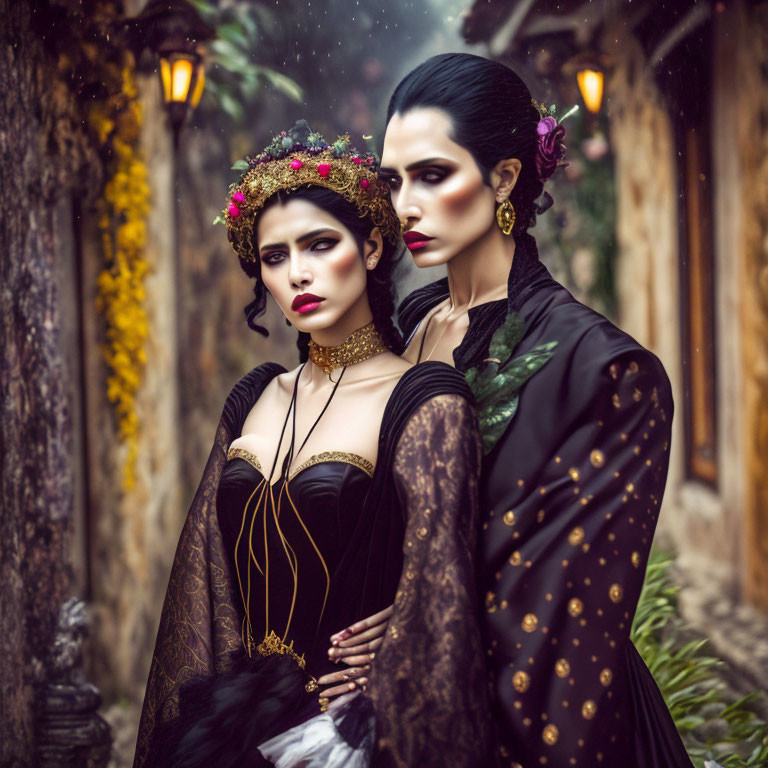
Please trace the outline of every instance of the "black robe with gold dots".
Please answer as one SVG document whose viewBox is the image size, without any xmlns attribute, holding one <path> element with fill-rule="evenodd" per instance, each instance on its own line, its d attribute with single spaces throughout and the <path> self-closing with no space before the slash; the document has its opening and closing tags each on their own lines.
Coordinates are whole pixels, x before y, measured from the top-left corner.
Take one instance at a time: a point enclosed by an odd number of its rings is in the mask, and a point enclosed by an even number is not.
<svg viewBox="0 0 768 768">
<path fill-rule="evenodd" d="M 527 331 L 513 353 L 522 354 L 545 342 L 558 341 L 553 358 L 523 387 L 517 413 L 501 439 L 485 458 L 481 486 L 482 527 L 479 584 L 488 659 L 494 693 L 502 763 L 511 767 L 619 766 L 623 768 L 671 768 L 692 766 L 657 686 L 629 637 L 666 480 L 673 408 L 668 379 L 658 359 L 600 315 L 575 300 L 541 265 L 532 236 L 520 237 L 509 279 L 508 299 L 477 306 L 469 311 L 469 330 L 454 354 L 455 367 L 464 372 L 487 357 L 488 343 L 509 310 L 521 314 Z M 449 295 L 446 279 L 412 293 L 400 307 L 400 322 L 407 339 L 430 309 Z"/>
</svg>

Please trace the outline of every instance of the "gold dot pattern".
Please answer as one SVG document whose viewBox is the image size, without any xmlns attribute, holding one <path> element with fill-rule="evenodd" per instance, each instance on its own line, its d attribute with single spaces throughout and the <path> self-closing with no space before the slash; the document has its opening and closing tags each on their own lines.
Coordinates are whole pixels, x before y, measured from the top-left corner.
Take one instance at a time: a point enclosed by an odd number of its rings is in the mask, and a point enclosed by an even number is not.
<svg viewBox="0 0 768 768">
<path fill-rule="evenodd" d="M 578 422 L 586 440 L 571 435 L 568 442 L 554 443 L 534 474 L 510 475 L 514 461 L 496 462 L 495 488 L 508 487 L 506 494 L 488 502 L 498 510 L 514 510 L 513 527 L 487 531 L 488 550 L 499 553 L 498 530 L 508 531 L 506 547 L 487 577 L 492 587 L 497 568 L 501 573 L 499 588 L 512 606 L 487 617 L 491 633 L 501 641 L 493 662 L 511 670 L 506 686 L 498 692 L 509 738 L 509 753 L 522 765 L 596 765 L 598 752 L 603 756 L 602 765 L 620 765 L 627 742 L 613 715 L 621 711 L 621 723 L 632 719 L 613 692 L 615 675 L 623 674 L 632 615 L 642 583 L 642 565 L 646 561 L 661 502 L 671 419 L 660 414 L 668 404 L 668 388 L 656 377 L 657 362 L 638 350 L 631 366 L 625 356 L 604 369 L 604 384 Z M 520 465 L 530 466 L 529 454 L 519 446 Z M 540 722 L 540 739 L 532 738 Z"/>
<path fill-rule="evenodd" d="M 530 683 L 530 676 L 525 671 L 519 670 L 513 675 L 513 686 L 518 693 L 523 693 L 528 690 Z"/>
<path fill-rule="evenodd" d="M 536 615 L 532 613 L 529 613 L 524 616 L 522 623 L 522 627 L 524 631 L 530 633 L 535 631 L 537 627 L 538 623 L 538 619 Z"/>
<path fill-rule="evenodd" d="M 514 525 L 515 519 L 515 515 L 513 510 L 509 510 L 503 514 L 503 522 L 508 526 Z"/>
</svg>

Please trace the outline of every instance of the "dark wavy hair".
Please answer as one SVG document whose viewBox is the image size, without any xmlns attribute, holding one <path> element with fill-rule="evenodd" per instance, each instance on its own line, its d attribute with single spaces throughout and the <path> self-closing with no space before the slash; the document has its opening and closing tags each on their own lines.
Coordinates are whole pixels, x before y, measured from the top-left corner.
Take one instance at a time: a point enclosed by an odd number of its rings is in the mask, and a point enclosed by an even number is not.
<svg viewBox="0 0 768 768">
<path fill-rule="evenodd" d="M 393 320 L 395 308 L 393 274 L 399 260 L 395 247 L 384 237 L 382 254 L 375 269 L 367 271 L 367 292 L 375 326 L 387 347 L 394 353 L 400 355 L 404 348 L 403 339 Z M 374 225 L 369 217 L 361 217 L 356 207 L 332 190 L 315 186 L 307 186 L 292 192 L 281 191 L 269 198 L 259 213 L 253 230 L 254 234 L 258 231 L 258 219 L 267 209 L 276 204 L 283 204 L 289 200 L 301 199 L 313 204 L 334 216 L 354 236 L 362 259 L 364 242 L 369 238 Z M 240 265 L 247 275 L 255 279 L 254 289 L 255 299 L 244 310 L 249 327 L 267 337 L 269 332 L 256 321 L 266 310 L 267 290 L 261 277 L 261 262 L 258 258 L 254 261 L 240 260 Z M 297 344 L 302 362 L 307 359 L 310 334 L 300 332 Z M 258 255 L 258 243 L 254 242 L 251 251 Z"/>
<path fill-rule="evenodd" d="M 538 176 L 536 160 L 537 148 L 537 127 L 540 117 L 526 85 L 516 73 L 501 63 L 470 54 L 453 53 L 434 56 L 417 67 L 404 77 L 395 90 L 388 105 L 387 124 L 394 114 L 403 114 L 417 107 L 435 107 L 447 113 L 453 124 L 453 139 L 472 154 L 486 182 L 490 184 L 490 172 L 501 159 L 516 158 L 521 162 L 520 174 L 509 199 L 516 211 L 515 233 L 522 233 L 535 224 L 536 214 L 544 211 L 548 205 L 537 208 L 536 201 L 543 193 L 543 184 Z"/>
</svg>

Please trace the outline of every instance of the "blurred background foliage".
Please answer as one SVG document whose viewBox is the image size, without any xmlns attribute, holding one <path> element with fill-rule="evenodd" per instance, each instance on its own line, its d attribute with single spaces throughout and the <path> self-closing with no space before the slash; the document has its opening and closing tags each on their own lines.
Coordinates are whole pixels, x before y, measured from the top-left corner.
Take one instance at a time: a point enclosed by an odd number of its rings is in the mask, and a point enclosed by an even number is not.
<svg viewBox="0 0 768 768">
<path fill-rule="evenodd" d="M 276 69 L 255 61 L 258 54 L 264 47 L 264 40 L 277 26 L 277 18 L 273 10 L 262 4 L 238 4 L 223 8 L 205 0 L 190 0 L 201 16 L 216 32 L 216 38 L 210 43 L 207 69 L 208 73 L 203 108 L 220 109 L 237 126 L 243 126 L 250 108 L 256 107 L 264 89 L 271 88 L 297 103 L 303 102 L 303 90 L 297 82 Z"/>
<path fill-rule="evenodd" d="M 632 630 L 631 638 L 650 670 L 663 695 L 696 768 L 704 768 L 707 760 L 716 760 L 725 768 L 760 768 L 768 765 L 768 703 L 764 694 L 756 692 L 740 697 L 728 683 L 729 669 L 721 660 L 709 654 L 708 640 L 689 629 L 680 615 L 677 597 L 680 588 L 675 584 L 673 559 L 665 554 L 656 550 L 651 557 Z"/>
</svg>

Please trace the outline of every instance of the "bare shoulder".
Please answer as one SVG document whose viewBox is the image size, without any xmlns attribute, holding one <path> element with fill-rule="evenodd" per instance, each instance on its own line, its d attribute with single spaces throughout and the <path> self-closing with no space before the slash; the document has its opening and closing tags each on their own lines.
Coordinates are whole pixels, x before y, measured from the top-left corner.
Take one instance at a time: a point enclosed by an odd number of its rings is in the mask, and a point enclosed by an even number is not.
<svg viewBox="0 0 768 768">
<path fill-rule="evenodd" d="M 292 392 L 296 381 L 296 377 L 300 374 L 302 366 L 300 365 L 293 369 L 277 376 L 271 381 L 265 393 L 270 387 L 274 387 L 273 395 L 279 395 L 283 393 L 288 393 L 289 397 Z"/>
<path fill-rule="evenodd" d="M 291 398 L 296 377 L 299 371 L 298 366 L 296 369 L 282 373 L 274 377 L 263 390 L 260 397 L 254 404 L 246 420 L 244 431 L 251 428 L 252 424 L 261 420 L 265 414 L 288 407 Z"/>
<path fill-rule="evenodd" d="M 402 376 L 408 370 L 413 367 L 413 363 L 393 353 L 386 353 L 382 356 L 385 367 L 385 370 L 390 373 L 398 376 Z"/>
</svg>

